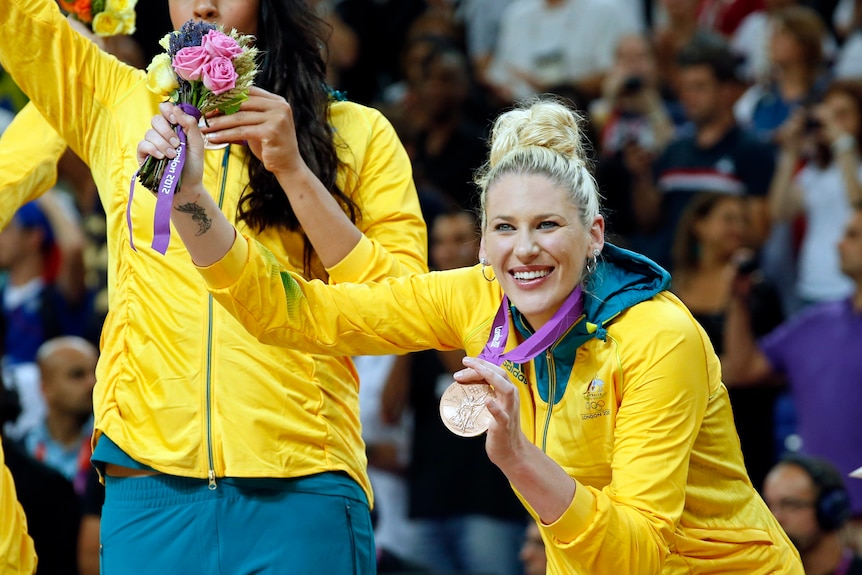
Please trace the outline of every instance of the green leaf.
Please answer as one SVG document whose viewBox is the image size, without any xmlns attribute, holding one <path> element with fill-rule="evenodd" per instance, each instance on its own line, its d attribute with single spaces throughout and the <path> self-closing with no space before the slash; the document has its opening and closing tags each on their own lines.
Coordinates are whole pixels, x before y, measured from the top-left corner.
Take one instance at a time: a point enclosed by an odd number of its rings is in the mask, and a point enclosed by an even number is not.
<svg viewBox="0 0 862 575">
<path fill-rule="evenodd" d="M 248 95 L 244 93 L 226 102 L 219 104 L 218 109 L 226 115 L 229 115 L 238 112 L 240 107 L 242 103 L 248 99 Z"/>
</svg>

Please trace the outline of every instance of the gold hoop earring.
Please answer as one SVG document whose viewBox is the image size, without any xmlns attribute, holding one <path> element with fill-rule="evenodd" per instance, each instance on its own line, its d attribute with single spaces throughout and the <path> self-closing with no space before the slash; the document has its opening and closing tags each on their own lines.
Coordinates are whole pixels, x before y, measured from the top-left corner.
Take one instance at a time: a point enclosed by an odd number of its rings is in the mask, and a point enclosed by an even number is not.
<svg viewBox="0 0 862 575">
<path fill-rule="evenodd" d="M 594 249 L 591 258 L 588 258 L 586 263 L 585 270 L 587 274 L 592 274 L 597 270 L 598 260 L 600 253 L 599 249 Z"/>
<path fill-rule="evenodd" d="M 489 267 L 489 263 L 488 265 L 486 258 L 480 258 L 481 270 L 482 275 L 485 280 L 489 282 L 493 282 L 495 278 L 496 277 L 493 277 L 489 278 L 486 274 L 486 267 Z"/>
</svg>

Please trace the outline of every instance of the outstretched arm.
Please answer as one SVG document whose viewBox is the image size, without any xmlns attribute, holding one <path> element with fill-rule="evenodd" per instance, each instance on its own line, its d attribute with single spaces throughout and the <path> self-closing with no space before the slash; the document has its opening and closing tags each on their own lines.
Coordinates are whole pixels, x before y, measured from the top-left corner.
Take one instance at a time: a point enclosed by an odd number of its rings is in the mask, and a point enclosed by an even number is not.
<svg viewBox="0 0 862 575">
<path fill-rule="evenodd" d="M 16 116 L 0 138 L 0 230 L 7 225 L 19 207 L 28 202 L 35 199 L 53 186 L 57 179 L 57 163 L 66 148 L 66 143 L 42 116 L 32 103 L 28 103 Z"/>
<path fill-rule="evenodd" d="M 721 357 L 722 377 L 728 387 L 744 386 L 768 380 L 773 373 L 772 367 L 766 356 L 760 349 L 755 338 L 749 306 L 749 300 L 752 288 L 752 278 L 747 274 L 739 274 L 734 279 L 731 300 L 728 310 L 724 333 L 724 352 Z"/>
</svg>

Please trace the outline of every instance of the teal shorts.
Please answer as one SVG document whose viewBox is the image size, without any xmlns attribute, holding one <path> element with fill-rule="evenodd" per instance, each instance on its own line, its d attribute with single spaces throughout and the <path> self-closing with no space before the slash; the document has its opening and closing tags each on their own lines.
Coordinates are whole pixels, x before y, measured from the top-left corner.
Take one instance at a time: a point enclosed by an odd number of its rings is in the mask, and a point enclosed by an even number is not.
<svg viewBox="0 0 862 575">
<path fill-rule="evenodd" d="M 368 503 L 364 493 L 355 481 L 340 473 L 324 473 L 298 479 L 220 479 L 215 490 L 209 490 L 207 481 L 164 475 L 123 478 L 106 476 L 106 496 L 101 519 L 101 575 L 138 575 L 167 574 L 190 575 L 313 574 L 372 575 L 376 573 L 376 557 Z"/>
</svg>

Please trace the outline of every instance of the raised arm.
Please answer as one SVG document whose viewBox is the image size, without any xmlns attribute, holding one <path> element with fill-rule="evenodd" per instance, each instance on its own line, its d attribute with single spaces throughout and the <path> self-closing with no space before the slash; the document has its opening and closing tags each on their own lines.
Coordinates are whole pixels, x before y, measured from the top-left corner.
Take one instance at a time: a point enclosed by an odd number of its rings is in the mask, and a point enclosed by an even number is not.
<svg viewBox="0 0 862 575">
<path fill-rule="evenodd" d="M 84 257 L 84 251 L 86 243 L 86 236 L 71 206 L 64 206 L 56 192 L 48 191 L 37 200 L 51 226 L 60 255 L 60 260 L 56 280 L 56 285 L 66 300 L 71 303 L 79 303 L 85 295 L 86 289 Z"/>
<path fill-rule="evenodd" d="M 334 102 L 331 112 L 336 147 L 348 151 L 354 166 L 339 184 L 357 204 L 359 212 L 356 225 L 347 216 L 343 207 L 317 177 L 300 155 L 297 143 L 292 107 L 281 97 L 253 87 L 248 101 L 243 104 L 238 113 L 212 118 L 209 127 L 203 129 L 214 143 L 237 141 L 247 141 L 251 151 L 277 179 L 312 246 L 334 282 L 363 282 L 406 273 L 427 271 L 427 235 L 412 177 L 410 161 L 391 125 L 376 110 Z"/>
<path fill-rule="evenodd" d="M 831 109 L 825 106 L 819 106 L 816 110 L 817 116 L 823 124 L 826 135 L 830 143 L 835 160 L 841 172 L 846 191 L 848 203 L 853 205 L 862 201 L 862 184 L 859 179 L 860 161 L 857 137 L 853 134 L 846 132 L 831 112 Z"/>
<path fill-rule="evenodd" d="M 57 163 L 66 148 L 66 143 L 42 116 L 32 103 L 28 103 L 15 117 L 0 138 L 0 230 L 7 225 L 19 207 L 41 195 L 55 185 L 57 178 Z"/>
<path fill-rule="evenodd" d="M 434 283 L 427 274 L 415 278 L 377 284 L 345 284 L 341 286 L 328 286 L 319 282 L 307 282 L 285 270 L 260 243 L 239 236 L 202 185 L 203 150 L 200 132 L 194 119 L 169 104 L 162 104 L 164 115 L 153 118 L 153 127 L 138 147 L 139 161 L 148 156 L 173 158 L 176 154 L 174 146 L 180 144 L 169 122 L 179 123 L 188 134 L 187 154 L 180 188 L 173 198 L 172 221 L 196 265 L 202 268 L 203 275 L 218 301 L 262 342 L 331 355 L 366 355 L 394 353 L 432 348 L 450 349 L 463 347 L 460 336 L 443 321 L 432 324 L 432 320 L 444 316 L 442 309 L 454 296 L 454 280 L 446 285 L 439 301 L 430 291 Z"/>
<path fill-rule="evenodd" d="M 751 290 L 751 277 L 741 274 L 734 281 L 734 288 L 726 319 L 724 334 L 724 352 L 721 357 L 722 375 L 725 383 L 730 387 L 747 385 L 767 381 L 773 370 L 766 356 L 760 349 L 755 339 L 748 301 Z"/>
<path fill-rule="evenodd" d="M 798 167 L 801 155 L 804 135 L 805 110 L 797 110 L 778 131 L 777 139 L 781 146 L 778 162 L 768 191 L 768 200 L 770 216 L 773 221 L 788 221 L 797 215 L 802 209 L 802 193 L 794 181 L 794 176 Z"/>
<path fill-rule="evenodd" d="M 90 156 L 91 145 L 94 153 L 104 153 L 105 139 L 112 134 L 100 121 L 102 114 L 110 113 L 112 102 L 126 94 L 133 83 L 143 80 L 143 72 L 121 63 L 71 27 L 53 0 L 4 0 L 0 5 L 0 64 L 12 77 L 18 86 L 26 93 L 48 122 L 85 162 Z"/>
</svg>

